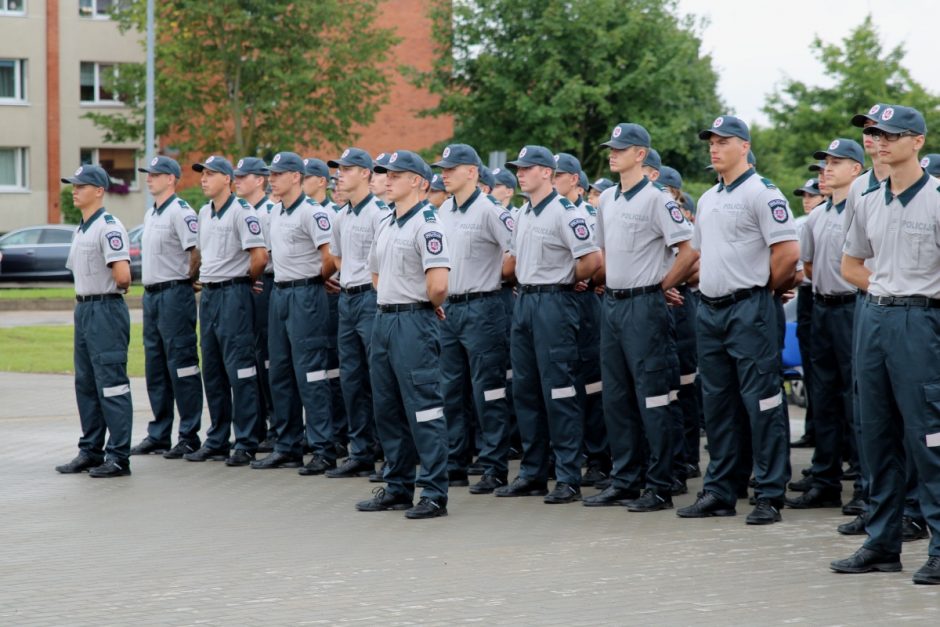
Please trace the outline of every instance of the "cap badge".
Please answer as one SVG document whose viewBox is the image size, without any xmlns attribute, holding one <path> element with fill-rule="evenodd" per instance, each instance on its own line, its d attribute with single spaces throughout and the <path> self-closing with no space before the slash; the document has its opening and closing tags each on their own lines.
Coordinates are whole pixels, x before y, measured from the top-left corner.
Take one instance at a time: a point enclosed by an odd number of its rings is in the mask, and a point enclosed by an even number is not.
<svg viewBox="0 0 940 627">
<path fill-rule="evenodd" d="M 721 126 L 723 123 L 723 117 L 719 117 L 714 120 L 713 124 L 713 128 L 717 128 Z"/>
<path fill-rule="evenodd" d="M 612 138 L 616 139 L 617 138 L 622 134 L 622 128 L 618 125 L 612 132 Z"/>
<path fill-rule="evenodd" d="M 244 163 L 244 159 L 240 159 L 238 162 L 236 167 L 240 169 L 243 167 Z"/>
<path fill-rule="evenodd" d="M 927 168 L 930 162 L 930 161 L 928 157 L 924 157 L 921 161 L 920 164 L 922 168 Z"/>
<path fill-rule="evenodd" d="M 215 156 L 210 156 L 205 162 L 206 164 L 211 163 L 215 160 Z"/>
<path fill-rule="evenodd" d="M 559 161 L 560 155 L 556 154 L 553 158 L 556 163 L 560 162 Z"/>
<path fill-rule="evenodd" d="M 397 161 L 398 157 L 398 153 L 396 152 L 391 155 L 391 156 L 389 160 L 389 163 L 393 163 Z M 379 157 L 384 156 L 384 152 L 383 155 L 379 155 L 381 156 Z"/>
<path fill-rule="evenodd" d="M 348 149 L 346 149 L 342 154 L 341 158 L 346 158 L 349 154 L 350 150 Z"/>
<path fill-rule="evenodd" d="M 309 160 L 310 159 L 306 158 L 302 160 L 305 167 L 306 165 L 307 167 Z"/>
<path fill-rule="evenodd" d="M 527 148 L 525 147 L 523 147 L 520 152 L 518 156 L 519 160 L 520 159 L 524 158 L 527 152 Z"/>
<path fill-rule="evenodd" d="M 891 120 L 894 114 L 894 109 L 891 107 L 887 107 L 883 112 L 881 116 L 882 121 L 886 121 Z"/>
<path fill-rule="evenodd" d="M 151 162 L 151 166 L 156 166 L 160 158 L 154 157 Z"/>
<path fill-rule="evenodd" d="M 82 171 L 83 171 L 83 167 L 84 166 L 80 167 L 76 170 L 74 175 L 77 176 L 81 175 Z"/>
<path fill-rule="evenodd" d="M 834 150 L 838 148 L 840 144 L 840 140 L 836 139 L 829 145 L 829 150 Z"/>
<path fill-rule="evenodd" d="M 880 109 L 880 105 L 878 104 L 874 104 L 869 111 L 869 115 L 873 115 L 877 113 Z"/>
<path fill-rule="evenodd" d="M 497 175 L 501 172 L 501 168 L 496 168 L 491 172 L 495 175 Z"/>
<path fill-rule="evenodd" d="M 449 157 L 451 150 L 450 152 L 450 147 L 445 147 L 445 148 L 442 155 L 445 159 Z"/>
<path fill-rule="evenodd" d="M 815 183 L 816 183 L 815 179 L 808 179 L 805 184 L 804 186 L 807 187 L 814 187 Z"/>
<path fill-rule="evenodd" d="M 281 159 L 281 153 L 279 153 L 275 155 L 272 161 L 273 165 L 274 164 L 278 163 Z"/>
</svg>

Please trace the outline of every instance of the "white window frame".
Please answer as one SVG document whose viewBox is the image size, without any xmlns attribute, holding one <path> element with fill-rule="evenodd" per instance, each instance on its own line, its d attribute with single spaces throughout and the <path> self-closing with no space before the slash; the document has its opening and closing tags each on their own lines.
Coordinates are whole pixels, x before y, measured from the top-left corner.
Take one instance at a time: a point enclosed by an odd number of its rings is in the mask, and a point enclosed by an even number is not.
<svg viewBox="0 0 940 627">
<path fill-rule="evenodd" d="M 91 15 L 83 15 L 81 7 L 81 1 L 79 1 L 79 17 L 82 19 L 105 20 L 110 20 L 111 16 L 110 13 L 99 13 L 98 8 L 98 0 L 90 0 L 91 4 Z M 122 0 L 118 0 L 118 4 L 120 4 Z"/>
<path fill-rule="evenodd" d="M 5 58 L 0 60 L 14 62 L 14 78 L 15 88 L 19 93 L 14 95 L 14 97 L 0 97 L 0 104 L 7 105 L 11 104 L 20 105 L 28 103 L 28 82 L 27 59 Z"/>
<path fill-rule="evenodd" d="M 13 150 L 15 157 L 15 169 L 16 183 L 13 185 L 8 185 L 0 184 L 0 193 L 20 193 L 29 191 L 29 152 L 27 147 L 0 146 L 0 150 Z"/>
<path fill-rule="evenodd" d="M 101 79 L 101 66 L 106 65 L 113 66 L 116 79 L 119 75 L 120 62 L 104 62 L 82 61 L 80 65 L 79 80 L 80 78 L 80 104 L 84 106 L 123 106 L 124 103 L 118 99 L 104 100 L 99 99 L 102 84 Z M 88 64 L 93 65 L 94 71 L 94 100 L 81 100 L 81 65 Z M 114 94 L 119 98 L 121 94 Z"/>
<path fill-rule="evenodd" d="M 27 0 L 20 0 L 21 8 L 17 10 L 11 10 L 7 7 L 10 0 L 0 0 L 0 16 L 25 16 L 27 11 Z"/>
<path fill-rule="evenodd" d="M 100 164 L 100 148 L 112 150 L 129 150 L 135 152 L 133 172 L 133 178 L 128 187 L 129 191 L 134 192 L 140 191 L 139 178 L 137 171 L 138 163 L 137 148 L 128 148 L 117 146 L 103 146 L 105 147 L 88 148 L 90 147 L 80 148 L 80 155 L 82 151 L 91 151 L 91 164 Z M 83 166 L 86 163 L 82 162 Z"/>
</svg>

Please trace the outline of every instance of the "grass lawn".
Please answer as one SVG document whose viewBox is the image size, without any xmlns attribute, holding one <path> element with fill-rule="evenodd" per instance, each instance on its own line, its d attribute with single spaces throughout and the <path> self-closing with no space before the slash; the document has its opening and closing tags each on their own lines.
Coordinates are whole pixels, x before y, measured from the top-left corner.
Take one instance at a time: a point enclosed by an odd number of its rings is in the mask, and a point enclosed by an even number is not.
<svg viewBox="0 0 940 627">
<path fill-rule="evenodd" d="M 75 293 L 74 289 L 70 287 L 52 287 L 48 288 L 6 288 L 0 289 L 0 300 L 23 300 L 46 299 L 74 299 Z M 128 296 L 143 296 L 143 286 L 138 284 L 131 287 Z"/>
<path fill-rule="evenodd" d="M 0 371 L 39 373 L 73 373 L 73 325 L 61 326 L 31 326 L 0 329 Z M 134 377 L 144 376 L 144 353 L 142 339 L 142 323 L 132 323 L 130 329 L 130 342 L 128 360 L 128 375 Z M 0 290 L 0 294 L 5 291 L 11 290 Z"/>
</svg>

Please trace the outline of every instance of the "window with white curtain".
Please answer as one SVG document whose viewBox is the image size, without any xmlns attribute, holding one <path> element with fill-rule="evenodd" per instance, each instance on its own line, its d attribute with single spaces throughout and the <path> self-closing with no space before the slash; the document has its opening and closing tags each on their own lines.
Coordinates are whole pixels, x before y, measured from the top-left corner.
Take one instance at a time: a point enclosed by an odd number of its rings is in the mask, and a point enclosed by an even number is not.
<svg viewBox="0 0 940 627">
<path fill-rule="evenodd" d="M 110 19 L 111 12 L 117 8 L 123 9 L 130 5 L 130 0 L 79 0 L 79 16 L 85 18 Z"/>
<path fill-rule="evenodd" d="M 80 62 L 80 101 L 84 104 L 104 104 L 109 105 L 120 104 L 120 96 L 114 92 L 114 83 L 118 75 L 118 65 L 111 63 Z"/>
<path fill-rule="evenodd" d="M 0 104 L 25 103 L 27 98 L 27 75 L 26 71 L 27 61 L 24 59 L 16 59 L 0 58 Z"/>
<path fill-rule="evenodd" d="M 0 147 L 0 192 L 23 191 L 28 189 L 28 162 L 27 158 L 28 152 L 27 148 L 11 147 Z"/>
</svg>

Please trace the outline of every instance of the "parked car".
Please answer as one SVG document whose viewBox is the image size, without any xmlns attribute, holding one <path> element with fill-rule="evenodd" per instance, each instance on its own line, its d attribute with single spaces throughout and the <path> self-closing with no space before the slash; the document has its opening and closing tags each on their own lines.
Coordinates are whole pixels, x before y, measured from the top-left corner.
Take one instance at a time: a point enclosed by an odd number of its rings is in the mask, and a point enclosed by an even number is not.
<svg viewBox="0 0 940 627">
<path fill-rule="evenodd" d="M 142 272 L 141 243 L 143 231 L 143 225 L 139 225 L 128 231 L 129 249 L 130 259 L 131 257 L 130 265 L 132 280 L 137 281 L 141 280 Z"/>
<path fill-rule="evenodd" d="M 66 267 L 71 242 L 77 227 L 73 225 L 43 225 L 17 229 L 0 238 L 0 280 L 32 280 L 43 279 L 72 281 L 72 274 Z"/>
</svg>

